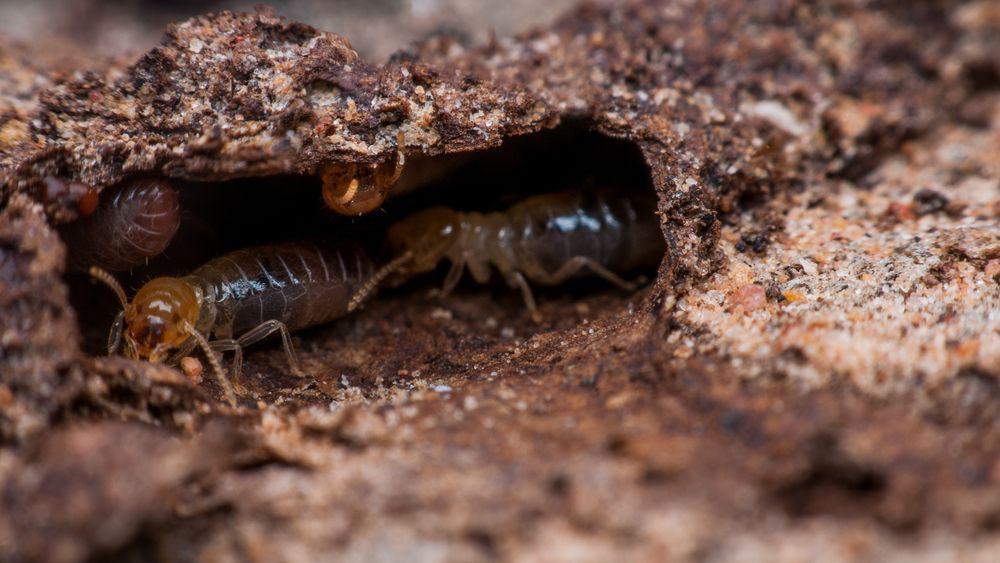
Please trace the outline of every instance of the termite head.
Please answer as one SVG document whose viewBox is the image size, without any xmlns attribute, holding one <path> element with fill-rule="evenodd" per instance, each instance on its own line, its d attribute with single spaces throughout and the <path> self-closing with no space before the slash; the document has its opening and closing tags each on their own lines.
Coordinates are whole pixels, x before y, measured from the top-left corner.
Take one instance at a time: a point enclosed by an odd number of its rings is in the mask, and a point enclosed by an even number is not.
<svg viewBox="0 0 1000 563">
<path fill-rule="evenodd" d="M 377 209 L 382 204 L 388 193 L 390 185 L 376 179 L 377 168 L 373 170 L 367 169 L 360 165 L 337 163 L 329 163 L 321 167 L 320 173 L 323 184 L 322 194 L 325 204 L 338 213 L 346 215 L 361 215 Z"/>
<path fill-rule="evenodd" d="M 127 355 L 133 359 L 144 359 L 154 362 L 161 362 L 166 358 L 170 350 L 180 347 L 190 336 L 198 319 L 199 309 L 197 295 L 191 286 L 178 278 L 163 277 L 152 280 L 143 286 L 136 294 L 131 303 L 126 304 L 124 311 L 125 326 L 124 337 Z"/>
<path fill-rule="evenodd" d="M 348 163 L 331 162 L 320 166 L 319 173 L 323 184 L 322 195 L 327 206 L 340 214 L 358 216 L 379 209 L 402 172 L 405 157 L 402 151 L 403 137 L 400 133 L 395 159 L 370 166 Z"/>
<path fill-rule="evenodd" d="M 178 278 L 164 277 L 154 279 L 144 285 L 136 294 L 132 301 L 128 302 L 122 288 L 110 274 L 98 268 L 91 268 L 91 275 L 111 287 L 118 297 L 123 309 L 112 330 L 109 340 L 109 352 L 113 352 L 122 338 L 125 343 L 125 355 L 132 359 L 161 362 L 166 359 L 170 351 L 183 345 L 193 335 L 200 311 L 198 296 L 191 285 Z"/>
<path fill-rule="evenodd" d="M 438 263 L 453 251 L 460 235 L 461 224 L 459 215 L 456 211 L 443 207 L 434 207 L 423 210 L 400 221 L 390 227 L 387 237 L 388 244 L 394 256 L 410 255 L 408 260 L 397 268 L 394 278 L 404 278 L 434 269 Z"/>
</svg>

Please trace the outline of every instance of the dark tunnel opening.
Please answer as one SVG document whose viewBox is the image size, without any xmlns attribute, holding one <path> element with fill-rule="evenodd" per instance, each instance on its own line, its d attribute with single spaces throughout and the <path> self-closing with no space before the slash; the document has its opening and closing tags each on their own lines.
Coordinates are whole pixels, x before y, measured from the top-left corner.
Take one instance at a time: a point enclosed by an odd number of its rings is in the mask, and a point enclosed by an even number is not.
<svg viewBox="0 0 1000 563">
<path fill-rule="evenodd" d="M 587 123 L 573 121 L 553 129 L 507 140 L 501 147 L 485 151 L 430 157 L 410 157 L 391 195 L 377 211 L 358 217 L 340 216 L 324 206 L 319 177 L 287 176 L 248 178 L 216 183 L 177 182 L 181 220 L 177 234 L 163 253 L 144 264 L 116 274 L 130 299 L 145 282 L 157 276 L 182 276 L 215 257 L 241 248 L 301 240 L 328 239 L 358 243 L 379 263 L 389 259 L 385 233 L 393 224 L 425 208 L 443 205 L 460 211 L 501 212 L 531 196 L 556 192 L 610 190 L 623 196 L 653 199 L 653 185 L 639 149 L 632 143 L 607 137 L 593 130 Z M 120 306 L 111 291 L 82 272 L 68 274 L 72 299 L 84 337 L 86 353 L 105 354 L 108 330 Z M 608 293 L 629 296 L 603 279 L 583 276 L 549 287 L 533 283 L 530 287 L 541 303 L 553 298 L 586 300 L 589 296 Z M 428 308 L 447 306 L 447 301 L 428 298 L 443 284 L 449 267 L 444 261 L 432 272 L 417 276 L 401 287 L 380 289 L 380 295 L 427 300 Z M 488 284 L 477 284 L 467 272 L 452 295 L 456 298 L 485 291 L 502 308 L 524 310 L 517 289 L 508 287 L 501 276 L 493 275 Z M 650 269 L 622 272 L 623 277 L 650 279 L 655 271 Z M 266 346 L 278 346 L 280 338 L 268 339 Z M 68 240 L 70 254 L 75 241 Z"/>
</svg>

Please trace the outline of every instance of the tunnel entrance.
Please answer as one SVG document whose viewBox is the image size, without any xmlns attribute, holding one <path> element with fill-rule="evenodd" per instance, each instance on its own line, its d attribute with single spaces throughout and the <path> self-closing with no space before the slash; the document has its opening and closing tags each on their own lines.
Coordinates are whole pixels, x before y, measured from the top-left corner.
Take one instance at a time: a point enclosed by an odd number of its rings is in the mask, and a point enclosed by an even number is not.
<svg viewBox="0 0 1000 563">
<path fill-rule="evenodd" d="M 582 122 L 570 122 L 551 130 L 507 140 L 500 148 L 471 153 L 410 158 L 389 199 L 376 211 L 360 217 L 339 216 L 324 206 L 319 178 L 299 176 L 248 178 L 218 183 L 175 182 L 180 198 L 181 222 L 175 238 L 161 255 L 118 275 L 128 296 L 155 276 L 183 276 L 213 258 L 238 249 L 300 240 L 335 239 L 359 244 L 378 264 L 393 258 L 386 244 L 386 232 L 397 223 L 431 206 L 443 206 L 463 212 L 504 213 L 529 198 L 550 193 L 603 194 L 612 199 L 655 201 L 648 169 L 635 145 L 599 134 Z M 488 337 L 521 338 L 541 330 L 569 328 L 632 300 L 633 294 L 616 288 L 600 275 L 581 276 L 550 285 L 527 280 L 539 303 L 540 321 L 533 324 L 526 313 L 522 293 L 501 275 L 493 275 L 489 284 L 479 284 L 467 273 L 447 300 L 436 297 L 451 267 L 444 260 L 437 268 L 394 288 L 385 287 L 360 313 L 295 334 L 306 355 L 317 347 L 310 342 L 331 334 L 355 334 L 381 322 L 380 316 L 400 311 L 437 318 L 465 320 L 465 327 L 481 326 Z M 119 305 L 109 291 L 79 272 L 70 274 L 71 293 L 85 339 L 88 354 L 104 354 L 108 331 Z M 583 210 L 562 218 L 561 228 L 593 227 L 590 236 L 600 243 L 600 230 L 633 212 L 631 208 L 601 216 Z M 652 238 L 658 261 L 662 254 L 662 237 L 650 203 L 637 215 L 656 228 Z M 614 273 L 627 281 L 654 274 L 655 264 Z M 251 363 L 257 349 L 280 355 L 280 339 L 274 337 L 248 351 Z M 629 241 L 614 239 L 618 252 L 651 242 L 632 233 Z M 559 234 L 538 247 L 537 254 L 568 244 Z M 550 203 L 539 203 L 537 215 L 560 221 Z"/>
</svg>

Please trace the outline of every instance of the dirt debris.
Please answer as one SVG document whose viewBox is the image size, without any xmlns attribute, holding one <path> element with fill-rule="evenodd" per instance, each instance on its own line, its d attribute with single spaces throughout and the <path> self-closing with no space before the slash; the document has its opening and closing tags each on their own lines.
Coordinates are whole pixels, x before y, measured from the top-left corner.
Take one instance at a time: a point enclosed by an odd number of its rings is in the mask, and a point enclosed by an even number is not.
<svg viewBox="0 0 1000 563">
<path fill-rule="evenodd" d="M 5 441 L 22 438 L 47 426 L 48 418 L 82 381 L 80 371 L 74 364 L 79 358 L 79 334 L 73 310 L 69 306 L 67 290 L 61 277 L 64 259 L 64 247 L 53 230 L 47 225 L 40 206 L 22 196 L 13 196 L 0 215 L 0 340 L 3 352 L 0 358 L 4 404 L 0 414 L 0 436 Z"/>
<path fill-rule="evenodd" d="M 7 506 L 0 517 L 0 545 L 4 545 L 4 560 L 73 562 L 113 552 L 127 543 L 146 526 L 169 517 L 181 499 L 181 493 L 187 483 L 228 463 L 238 442 L 221 427 L 208 427 L 199 439 L 180 442 L 166 432 L 148 427 L 110 423 L 97 423 L 56 431 L 34 446 L 13 458 L 6 452 L 3 467 L 3 497 Z"/>
</svg>

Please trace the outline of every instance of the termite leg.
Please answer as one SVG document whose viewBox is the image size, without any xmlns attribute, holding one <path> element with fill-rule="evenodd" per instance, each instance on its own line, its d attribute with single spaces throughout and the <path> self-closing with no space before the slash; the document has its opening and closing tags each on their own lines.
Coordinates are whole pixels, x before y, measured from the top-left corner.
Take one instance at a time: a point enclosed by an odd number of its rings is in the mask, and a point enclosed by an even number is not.
<svg viewBox="0 0 1000 563">
<path fill-rule="evenodd" d="M 549 285 L 556 285 L 561 283 L 575 274 L 580 270 L 585 268 L 620 288 L 626 291 L 634 291 L 637 284 L 626 281 L 597 262 L 590 258 L 581 256 L 577 256 L 569 260 L 565 263 L 554 273 L 537 276 L 540 282 Z"/>
<path fill-rule="evenodd" d="M 627 291 L 632 291 L 636 288 L 636 284 L 626 281 L 591 258 L 579 256 L 566 261 L 555 273 L 541 275 L 537 275 L 540 282 L 550 285 L 556 285 L 575 275 L 579 271 L 585 268 L 620 288 Z M 537 308 L 530 286 L 522 273 L 518 271 L 513 271 L 505 274 L 509 284 L 520 289 L 526 306 L 534 322 L 539 322 L 543 319 Z"/>
<path fill-rule="evenodd" d="M 210 348 L 221 355 L 225 352 L 234 352 L 234 356 L 232 362 L 229 376 L 233 383 L 234 388 L 238 390 L 239 394 L 244 394 L 244 389 L 240 382 L 242 371 L 242 365 L 243 361 L 242 354 L 242 346 L 234 339 L 221 339 L 209 342 Z"/>
<path fill-rule="evenodd" d="M 530 286 L 521 272 L 515 271 L 507 276 L 510 284 L 517 287 L 521 290 L 522 297 L 532 319 L 536 323 L 541 322 L 542 318 L 540 313 L 537 308 Z"/>
<path fill-rule="evenodd" d="M 242 348 L 258 342 L 275 332 L 280 332 L 284 348 L 289 364 L 291 373 L 298 377 L 309 377 L 300 367 L 290 334 L 285 324 L 277 320 L 268 320 L 235 339 L 216 340 L 211 343 L 212 347 L 219 351 L 233 351 L 235 355 L 232 370 L 234 380 L 239 381 L 242 369 Z"/>
<path fill-rule="evenodd" d="M 451 293 L 457 285 L 461 278 L 465 268 L 465 264 L 464 260 L 458 260 L 460 261 L 453 262 L 446 277 L 441 290 L 441 297 L 445 297 Z"/>
<path fill-rule="evenodd" d="M 206 338 L 193 327 L 189 323 L 185 323 L 185 329 L 202 349 L 210 365 L 215 376 L 223 390 L 225 396 L 230 405 L 236 407 L 236 394 L 232 385 L 223 371 L 218 358 Z"/>
</svg>

